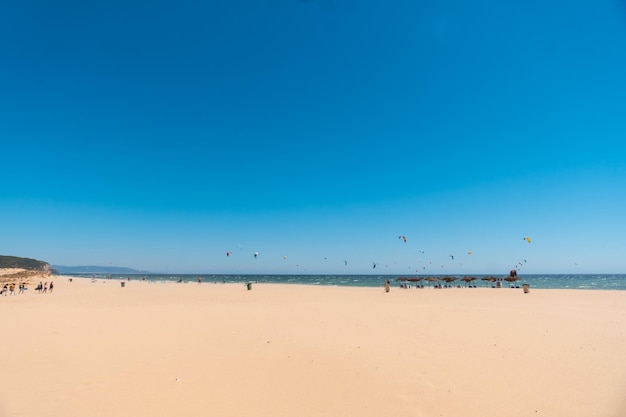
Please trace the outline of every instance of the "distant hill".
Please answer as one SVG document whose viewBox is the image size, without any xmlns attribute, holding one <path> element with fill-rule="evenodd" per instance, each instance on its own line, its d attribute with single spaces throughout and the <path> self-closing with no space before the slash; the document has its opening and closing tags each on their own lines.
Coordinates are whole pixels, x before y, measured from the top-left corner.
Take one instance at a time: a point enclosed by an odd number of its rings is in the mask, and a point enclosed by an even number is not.
<svg viewBox="0 0 626 417">
<path fill-rule="evenodd" d="M 27 258 L 0 255 L 0 268 L 19 268 L 34 271 L 51 272 L 51 266 L 47 263 L 43 261 Z"/>
<path fill-rule="evenodd" d="M 52 267 L 60 274 L 133 274 L 148 273 L 145 271 L 140 271 L 135 269 L 124 267 L 93 266 L 73 266 L 53 265 Z"/>
</svg>

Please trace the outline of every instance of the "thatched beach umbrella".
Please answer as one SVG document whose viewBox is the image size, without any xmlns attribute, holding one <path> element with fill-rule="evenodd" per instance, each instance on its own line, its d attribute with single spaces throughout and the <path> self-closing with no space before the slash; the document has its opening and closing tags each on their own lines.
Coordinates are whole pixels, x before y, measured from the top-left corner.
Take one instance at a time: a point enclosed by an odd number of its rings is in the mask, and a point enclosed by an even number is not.
<svg viewBox="0 0 626 417">
<path fill-rule="evenodd" d="M 413 277 L 408 279 L 409 282 L 415 283 L 422 281 L 425 278 L 421 277 Z M 416 284 L 416 288 L 417 288 L 417 284 Z"/>
<path fill-rule="evenodd" d="M 441 279 L 434 277 L 430 276 L 426 278 L 425 278 L 428 282 L 429 283 L 429 287 L 430 287 L 430 283 L 432 282 L 436 282 L 440 280 Z"/>
<path fill-rule="evenodd" d="M 519 277 L 518 279 L 517 271 L 518 270 L 514 269 L 510 271 L 509 276 L 503 279 L 509 283 L 509 287 L 511 287 L 511 283 L 518 281 Z"/>
<path fill-rule="evenodd" d="M 447 283 L 445 284 L 450 284 L 457 280 L 457 277 L 447 276 L 446 276 L 442 279 Z"/>
<path fill-rule="evenodd" d="M 403 287 L 405 282 L 409 279 L 406 277 L 398 277 L 396 280 L 400 282 L 401 282 L 400 286 Z"/>
<path fill-rule="evenodd" d="M 410 279 L 407 277 L 399 277 L 395 280 L 399 281 L 402 284 L 408 281 Z"/>
<path fill-rule="evenodd" d="M 486 276 L 481 279 L 481 280 L 485 281 L 487 287 L 487 283 L 490 282 L 495 282 L 497 279 L 497 277 L 493 276 Z"/>
<path fill-rule="evenodd" d="M 463 276 L 465 277 L 461 278 L 465 283 L 465 284 L 467 288 L 467 285 L 477 279 L 475 278 L 477 277 L 469 276 Z"/>
<path fill-rule="evenodd" d="M 508 282 L 509 282 L 509 286 L 511 286 L 511 283 L 518 281 L 520 279 L 516 276 L 509 276 L 503 279 Z"/>
</svg>

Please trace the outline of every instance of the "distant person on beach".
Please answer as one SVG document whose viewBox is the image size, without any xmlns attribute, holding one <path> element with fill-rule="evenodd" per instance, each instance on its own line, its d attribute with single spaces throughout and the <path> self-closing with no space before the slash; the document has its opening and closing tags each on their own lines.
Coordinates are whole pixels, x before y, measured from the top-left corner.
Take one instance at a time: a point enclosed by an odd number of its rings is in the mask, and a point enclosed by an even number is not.
<svg viewBox="0 0 626 417">
<path fill-rule="evenodd" d="M 0 295 L 4 294 L 6 297 L 8 290 L 8 284 L 5 284 L 0 292 Z"/>
<path fill-rule="evenodd" d="M 43 293 L 47 293 L 48 289 L 48 282 L 45 282 L 43 288 Z"/>
<path fill-rule="evenodd" d="M 51 280 L 49 288 L 50 292 L 52 292 L 54 287 L 53 283 Z"/>
<path fill-rule="evenodd" d="M 198 285 L 200 285 L 202 281 L 202 278 L 200 277 L 198 277 L 197 282 L 198 280 Z"/>
<path fill-rule="evenodd" d="M 10 295 L 15 295 L 15 283 L 11 283 L 9 287 Z"/>
<path fill-rule="evenodd" d="M 385 282 L 385 292 L 389 292 L 390 290 L 390 280 L 387 279 Z"/>
</svg>

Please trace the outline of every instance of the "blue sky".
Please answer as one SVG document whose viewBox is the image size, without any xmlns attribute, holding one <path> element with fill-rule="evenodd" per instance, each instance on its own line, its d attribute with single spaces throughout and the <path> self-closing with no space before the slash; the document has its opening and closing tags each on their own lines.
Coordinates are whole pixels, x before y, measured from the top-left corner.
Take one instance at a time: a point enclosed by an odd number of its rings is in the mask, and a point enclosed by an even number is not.
<svg viewBox="0 0 626 417">
<path fill-rule="evenodd" d="M 31 257 L 62 265 L 113 265 L 160 272 L 219 273 L 505 273 L 522 261 L 521 273 L 626 273 L 626 1 L 610 0 L 593 2 L 413 1 L 382 2 L 349 0 L 177 1 L 44 2 L 8 0 L 0 5 L 0 176 L 0 254 Z"/>
</svg>

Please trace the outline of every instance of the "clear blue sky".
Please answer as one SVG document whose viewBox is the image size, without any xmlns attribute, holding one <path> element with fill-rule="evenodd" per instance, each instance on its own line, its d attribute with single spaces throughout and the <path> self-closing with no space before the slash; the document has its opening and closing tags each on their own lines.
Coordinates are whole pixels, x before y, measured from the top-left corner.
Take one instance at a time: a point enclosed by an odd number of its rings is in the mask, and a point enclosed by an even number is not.
<svg viewBox="0 0 626 417">
<path fill-rule="evenodd" d="M 505 273 L 522 261 L 521 273 L 626 273 L 626 1 L 433 1 L 281 0 L 243 1 L 45 1 L 4 0 L 0 6 L 0 254 L 31 257 L 62 265 L 114 265 L 159 272 L 250 273 Z"/>
</svg>

